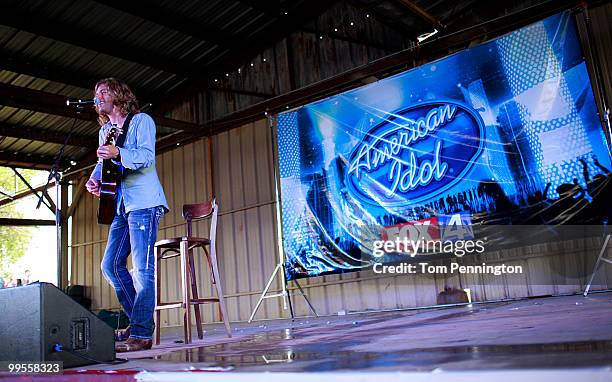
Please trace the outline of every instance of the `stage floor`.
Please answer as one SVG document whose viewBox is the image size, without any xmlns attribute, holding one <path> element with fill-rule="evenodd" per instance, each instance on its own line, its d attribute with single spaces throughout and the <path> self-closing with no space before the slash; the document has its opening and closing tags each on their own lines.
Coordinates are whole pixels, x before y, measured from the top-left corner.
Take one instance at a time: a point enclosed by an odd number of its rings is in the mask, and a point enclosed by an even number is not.
<svg viewBox="0 0 612 382">
<path fill-rule="evenodd" d="M 137 367 L 148 370 L 162 370 L 218 366 L 238 371 L 289 371 L 293 372 L 324 371 L 392 371 L 475 370 L 539 368 L 568 368 L 612 366 L 612 293 L 598 293 L 587 296 L 571 296 L 540 298 L 501 303 L 494 303 L 433 309 L 372 313 L 353 315 L 246 323 L 232 324 L 233 337 L 228 339 L 222 326 L 208 327 L 203 340 L 196 339 L 192 345 L 178 344 L 172 341 L 181 339 L 178 335 L 165 337 L 160 346 L 147 351 L 125 354 L 131 361 L 123 366 Z"/>
<path fill-rule="evenodd" d="M 177 375 L 164 379 L 165 372 L 181 372 L 183 378 L 186 374 L 204 376 L 197 371 L 216 371 L 214 378 L 247 376 L 242 372 L 321 372 L 340 375 L 358 373 L 371 376 L 392 372 L 395 379 L 401 379 L 402 371 L 412 376 L 416 371 L 443 381 L 445 376 L 474 374 L 482 377 L 492 373 L 498 377 L 508 372 L 530 372 L 519 379 L 546 380 L 566 376 L 568 380 L 601 380 L 612 380 L 612 292 L 591 294 L 587 297 L 571 296 L 539 298 L 508 302 L 405 311 L 382 312 L 341 316 L 239 323 L 232 325 L 233 338 L 227 338 L 221 325 L 207 326 L 203 341 L 196 338 L 193 344 L 176 343 L 180 335 L 165 335 L 161 345 L 147 351 L 122 354 L 117 356 L 129 358 L 129 362 L 115 366 L 102 365 L 85 367 L 93 377 L 93 370 L 147 371 L 143 380 L 177 380 Z M 265 373 L 260 376 L 268 382 L 277 379 L 271 373 Z M 206 379 L 210 381 L 213 374 L 207 373 Z"/>
</svg>

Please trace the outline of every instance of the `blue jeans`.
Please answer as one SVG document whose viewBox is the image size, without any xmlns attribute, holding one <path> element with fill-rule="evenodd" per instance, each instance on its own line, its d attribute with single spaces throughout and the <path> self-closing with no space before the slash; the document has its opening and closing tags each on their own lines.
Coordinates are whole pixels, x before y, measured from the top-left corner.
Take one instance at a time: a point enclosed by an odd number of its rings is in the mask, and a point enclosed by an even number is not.
<svg viewBox="0 0 612 382">
<path fill-rule="evenodd" d="M 130 336 L 143 339 L 151 339 L 154 328 L 153 316 L 155 305 L 155 252 L 154 245 L 160 218 L 165 211 L 162 206 L 136 210 L 126 213 L 122 202 L 119 211 L 111 224 L 106 248 L 101 267 L 103 275 L 114 289 L 120 303 L 130 320 L 131 332 Z M 132 275 L 127 271 L 127 259 L 130 253 L 132 254 Z"/>
</svg>

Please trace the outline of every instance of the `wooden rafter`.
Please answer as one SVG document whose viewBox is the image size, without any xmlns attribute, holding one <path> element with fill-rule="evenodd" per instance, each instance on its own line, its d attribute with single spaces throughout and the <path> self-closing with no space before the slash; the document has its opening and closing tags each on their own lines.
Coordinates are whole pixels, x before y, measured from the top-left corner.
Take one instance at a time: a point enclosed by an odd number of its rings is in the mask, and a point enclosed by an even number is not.
<svg viewBox="0 0 612 382">
<path fill-rule="evenodd" d="M 56 19 L 51 19 L 44 15 L 33 12 L 26 12 L 14 6 L 0 5 L 0 24 L 73 45 L 90 50 L 95 46 L 96 51 L 129 61 L 168 72 L 183 75 L 190 73 L 194 68 L 181 64 L 178 60 L 138 46 L 128 44 L 122 39 L 113 39 Z M 95 44 L 94 42 L 104 38 L 105 44 Z"/>
<path fill-rule="evenodd" d="M 99 76 L 94 76 L 90 74 L 84 74 L 82 70 L 76 71 L 65 68 L 45 61 L 37 58 L 25 57 L 16 52 L 9 52 L 4 50 L 0 50 L 0 69 L 8 70 L 13 72 L 77 87 L 91 90 L 99 79 L 111 76 L 108 74 L 103 74 Z M 131 86 L 132 89 L 137 96 L 139 100 L 148 100 L 152 98 L 150 94 L 144 90 Z"/>
<path fill-rule="evenodd" d="M 0 69 L 9 70 L 16 73 L 28 75 L 33 77 L 40 78 L 82 88 L 87 89 L 91 89 L 99 78 L 84 75 L 81 73 L 75 73 L 62 67 L 51 64 L 38 59 L 21 57 L 17 52 L 8 52 L 3 49 L 0 53 L 0 59 L 2 63 Z"/>
<path fill-rule="evenodd" d="M 443 29 L 444 27 L 437 18 L 436 18 L 424 9 L 418 5 L 414 1 L 408 0 L 395 0 L 396 3 L 402 8 L 408 11 L 412 14 L 418 17 L 424 21 L 428 23 L 435 28 L 439 29 Z"/>
<path fill-rule="evenodd" d="M 406 36 L 410 36 L 414 35 L 414 31 L 409 29 L 408 27 L 400 22 L 396 19 L 392 19 L 386 15 L 378 9 L 378 5 L 383 2 L 380 0 L 376 1 L 367 5 L 355 0 L 351 0 L 350 3 L 353 7 L 358 8 L 371 14 L 373 18 L 382 24 L 400 34 Z"/>
<path fill-rule="evenodd" d="M 126 0 L 94 0 L 97 2 L 121 11 L 166 27 L 190 36 L 200 40 L 209 42 L 223 47 L 230 48 L 235 45 L 240 43 L 239 38 L 229 33 L 216 28 L 209 27 L 201 23 L 190 20 L 156 4 L 150 1 L 136 0 L 124 1 Z"/>
<path fill-rule="evenodd" d="M 1 195 L 7 198 L 12 201 L 13 200 L 13 196 L 12 196 L 8 193 L 4 191 L 0 190 L 0 195 Z"/>
<path fill-rule="evenodd" d="M 269 16 L 274 17 L 280 16 L 281 12 L 287 11 L 285 9 L 281 9 L 279 1 L 276 1 L 276 4 L 272 4 L 268 1 L 256 0 L 239 0 L 239 2 L 253 9 L 255 9 Z"/>
<path fill-rule="evenodd" d="M 4 218 L 0 218 L 0 226 L 51 226 L 55 225 L 55 220 L 49 220 L 27 219 Z"/>
<path fill-rule="evenodd" d="M 75 117 L 76 113 L 74 108 L 66 106 L 66 101 L 67 97 L 60 95 L 7 84 L 0 84 L 0 105 L 24 109 L 71 118 Z M 154 115 L 156 121 L 159 125 L 179 130 L 192 131 L 196 131 L 200 129 L 196 124 L 163 117 L 158 115 Z M 97 121 L 97 114 L 92 107 L 88 107 L 80 113 L 78 117 L 84 120 Z"/>
<path fill-rule="evenodd" d="M 44 188 L 44 185 L 42 191 L 44 197 L 47 201 L 47 203 L 42 203 L 50 209 L 52 213 L 55 213 L 57 207 L 55 203 L 50 196 L 48 192 L 48 188 Z M 15 174 L 28 188 L 37 198 L 40 198 L 38 191 L 33 188 L 30 184 L 21 174 L 14 166 L 12 169 Z"/>
<path fill-rule="evenodd" d="M 241 89 L 232 88 L 212 87 L 212 86 L 205 89 L 205 90 L 215 92 L 230 93 L 250 96 L 264 98 L 270 98 L 275 96 L 275 94 L 256 91 L 245 90 Z"/>
<path fill-rule="evenodd" d="M 472 6 L 479 0 L 465 0 L 455 5 L 452 9 L 452 12 L 447 15 L 441 19 L 441 23 L 443 23 L 448 28 L 450 24 L 463 15 L 469 10 L 475 7 Z"/>
<path fill-rule="evenodd" d="M 43 156 L 26 153 L 16 152 L 18 153 L 10 152 L 0 152 L 0 166 L 12 166 L 20 168 L 35 169 L 48 169 L 54 164 L 54 158 L 47 156 Z M 70 158 L 66 158 L 60 165 L 61 169 L 69 166 L 69 162 Z"/>
<path fill-rule="evenodd" d="M 9 197 L 0 200 L 0 206 L 2 206 L 6 205 L 23 198 L 31 195 L 35 192 L 29 189 L 24 191 L 23 191 Z M 42 185 L 35 188 L 33 189 L 37 192 L 41 191 L 44 189 L 44 185 Z M 56 186 L 54 181 L 49 184 L 47 188 L 51 189 Z"/>
<path fill-rule="evenodd" d="M 327 31 L 323 32 L 318 32 L 315 30 L 308 28 L 301 28 L 302 31 L 307 33 L 314 34 L 318 39 L 321 35 L 324 38 L 330 38 L 335 40 L 342 41 L 367 47 L 381 50 L 391 52 L 401 49 L 401 45 L 395 48 L 373 42 L 365 41 L 354 38 L 350 36 L 346 36 L 339 33 Z"/>
<path fill-rule="evenodd" d="M 60 144 L 64 143 L 68 133 L 60 133 L 45 129 L 36 128 L 28 126 L 14 125 L 0 122 L 0 136 L 1 136 L 47 142 Z M 93 137 L 73 134 L 67 144 L 72 146 L 76 146 L 90 148 L 96 148 L 97 144 L 96 137 Z"/>
</svg>

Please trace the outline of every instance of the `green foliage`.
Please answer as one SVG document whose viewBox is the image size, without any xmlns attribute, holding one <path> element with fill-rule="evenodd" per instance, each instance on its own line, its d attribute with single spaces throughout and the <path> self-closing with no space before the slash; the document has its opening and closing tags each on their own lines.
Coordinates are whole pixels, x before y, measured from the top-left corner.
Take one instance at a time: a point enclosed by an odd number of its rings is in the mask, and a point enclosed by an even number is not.
<svg viewBox="0 0 612 382">
<path fill-rule="evenodd" d="M 9 272 L 11 265 L 17 262 L 25 254 L 32 235 L 32 227 L 25 227 L 0 226 L 0 274 L 5 280 L 9 278 Z M 0 167 L 0 190 L 10 195 L 28 188 L 18 178 L 16 182 L 14 173 L 10 168 Z M 0 208 L 0 217 L 5 218 L 23 218 L 23 212 L 19 210 L 15 202 Z M 18 170 L 29 183 L 38 172 L 33 170 Z"/>
</svg>

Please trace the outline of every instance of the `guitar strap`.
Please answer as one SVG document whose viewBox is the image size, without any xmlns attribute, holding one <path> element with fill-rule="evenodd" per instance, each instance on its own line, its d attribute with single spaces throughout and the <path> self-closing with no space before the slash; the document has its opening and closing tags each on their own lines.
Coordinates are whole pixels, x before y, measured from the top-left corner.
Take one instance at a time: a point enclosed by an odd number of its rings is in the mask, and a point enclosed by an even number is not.
<svg viewBox="0 0 612 382">
<path fill-rule="evenodd" d="M 118 179 L 116 174 L 112 180 L 116 181 L 115 189 L 106 194 L 112 194 L 112 203 L 110 200 L 101 198 L 100 201 L 100 206 L 98 212 L 98 222 L 101 224 L 111 224 L 114 217 L 117 211 L 117 206 L 121 201 L 121 177 L 126 175 L 123 167 L 110 160 L 103 160 L 103 170 L 106 163 L 108 163 L 107 166 L 112 164 L 117 170 L 117 171 L 122 172 Z M 133 116 L 133 113 L 129 113 L 126 118 L 121 129 L 121 134 L 115 139 L 115 146 L 119 147 L 123 147 L 128 131 L 130 122 Z M 116 173 L 116 171 L 111 172 L 108 168 L 107 173 Z M 112 211 L 112 214 L 108 211 Z"/>
<path fill-rule="evenodd" d="M 119 147 L 123 147 L 128 131 L 130 123 L 131 120 L 134 115 L 134 114 L 130 112 L 127 116 L 124 122 L 121 130 L 122 132 L 117 138 L 115 144 L 115 146 Z M 120 166 L 122 174 L 121 178 L 123 178 L 127 175 L 129 174 L 129 170 L 125 168 L 122 166 Z M 117 181 L 121 180 L 123 179 L 117 179 L 119 180 Z"/>
<path fill-rule="evenodd" d="M 115 146 L 119 147 L 123 147 L 129 127 L 130 122 L 134 114 L 130 112 L 127 116 L 124 122 L 121 130 L 122 132 L 117 138 L 115 145 Z"/>
</svg>

